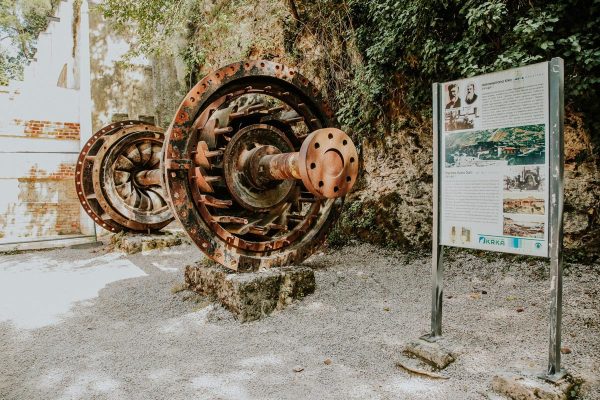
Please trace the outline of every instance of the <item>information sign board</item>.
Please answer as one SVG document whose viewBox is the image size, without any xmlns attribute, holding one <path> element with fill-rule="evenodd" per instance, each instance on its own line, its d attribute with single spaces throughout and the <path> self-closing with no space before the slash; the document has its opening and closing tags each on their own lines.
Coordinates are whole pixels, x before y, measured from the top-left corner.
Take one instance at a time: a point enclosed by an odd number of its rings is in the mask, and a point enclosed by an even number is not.
<svg viewBox="0 0 600 400">
<path fill-rule="evenodd" d="M 444 245 L 548 257 L 548 225 L 549 187 L 548 183 L 549 95 L 548 62 L 445 83 L 441 83 L 440 126 L 440 201 L 440 244 Z"/>
<path fill-rule="evenodd" d="M 564 68 L 562 59 L 554 57 L 551 61 L 455 81 L 433 84 L 433 214 L 432 237 L 432 289 L 431 332 L 422 339 L 437 341 L 442 335 L 443 273 L 443 253 L 446 246 L 462 247 L 546 257 L 550 259 L 550 319 L 549 361 L 545 379 L 558 380 L 565 374 L 561 369 L 562 279 L 564 144 Z"/>
</svg>

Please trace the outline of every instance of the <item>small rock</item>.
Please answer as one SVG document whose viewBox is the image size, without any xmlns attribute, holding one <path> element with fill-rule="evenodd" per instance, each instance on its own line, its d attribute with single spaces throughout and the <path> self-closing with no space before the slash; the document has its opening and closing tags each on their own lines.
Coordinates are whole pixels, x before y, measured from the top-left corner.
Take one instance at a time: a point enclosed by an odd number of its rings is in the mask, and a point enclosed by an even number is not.
<svg viewBox="0 0 600 400">
<path fill-rule="evenodd" d="M 447 299 L 451 299 L 454 297 L 452 295 L 448 295 L 447 298 Z"/>
<path fill-rule="evenodd" d="M 564 354 L 569 354 L 573 351 L 568 347 L 565 346 L 561 348 L 561 353 Z"/>
<path fill-rule="evenodd" d="M 302 372 L 304 369 L 304 367 L 300 366 L 295 366 L 293 369 L 293 371 L 299 373 L 297 372 Z"/>
<path fill-rule="evenodd" d="M 515 310 L 519 313 L 520 313 L 524 311 L 524 308 L 523 307 L 519 307 Z"/>
<path fill-rule="evenodd" d="M 332 360 L 329 358 L 328 358 L 324 360 L 324 364 L 326 365 L 330 365 L 332 364 Z"/>
<path fill-rule="evenodd" d="M 488 293 L 486 290 L 482 290 L 481 292 L 484 296 L 485 295 Z"/>
<path fill-rule="evenodd" d="M 411 357 L 416 357 L 435 367 L 436 369 L 440 370 L 445 368 L 450 364 L 455 361 L 456 355 L 454 354 L 440 342 L 431 343 L 421 339 L 408 343 L 404 348 L 403 353 Z"/>
<path fill-rule="evenodd" d="M 560 400 L 567 399 L 567 394 L 570 390 L 571 385 L 568 379 L 563 379 L 555 384 L 550 383 L 532 376 L 509 374 L 501 374 L 494 377 L 492 381 L 492 389 L 497 393 L 512 399 L 535 399 Z"/>
</svg>

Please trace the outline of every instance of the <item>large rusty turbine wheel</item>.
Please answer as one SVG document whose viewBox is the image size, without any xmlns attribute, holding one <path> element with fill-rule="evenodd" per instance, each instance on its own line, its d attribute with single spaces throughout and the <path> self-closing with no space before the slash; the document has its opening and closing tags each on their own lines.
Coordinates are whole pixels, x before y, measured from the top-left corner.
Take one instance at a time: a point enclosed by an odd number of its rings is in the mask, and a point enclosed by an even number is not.
<svg viewBox="0 0 600 400">
<path fill-rule="evenodd" d="M 76 169 L 76 187 L 79 199 L 84 209 L 97 224 L 112 232 L 127 231 L 147 232 L 159 230 L 174 219 L 160 181 L 161 177 L 160 167 L 161 153 L 164 136 L 161 128 L 138 121 L 124 121 L 104 127 L 93 135 L 84 146 L 79 156 Z"/>
<path fill-rule="evenodd" d="M 335 127 L 331 111 L 314 86 L 294 69 L 270 61 L 249 61 L 231 64 L 205 77 L 187 94 L 166 134 L 164 157 L 165 186 L 172 204 L 174 214 L 197 246 L 212 259 L 231 269 L 242 271 L 298 263 L 313 253 L 322 243 L 337 217 L 345 195 L 356 181 L 358 170 L 358 156 L 355 146 L 346 134 Z"/>
</svg>

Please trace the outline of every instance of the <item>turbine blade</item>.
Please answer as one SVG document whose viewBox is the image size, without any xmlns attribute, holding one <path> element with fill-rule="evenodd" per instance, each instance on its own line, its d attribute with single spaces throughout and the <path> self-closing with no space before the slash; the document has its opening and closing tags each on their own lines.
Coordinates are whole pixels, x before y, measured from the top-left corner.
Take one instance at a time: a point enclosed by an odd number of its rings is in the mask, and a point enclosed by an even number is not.
<svg viewBox="0 0 600 400">
<path fill-rule="evenodd" d="M 130 173 L 125 171 L 115 170 L 113 176 L 114 176 L 114 180 L 116 185 L 120 185 L 125 183 L 129 181 L 131 175 Z"/>
</svg>

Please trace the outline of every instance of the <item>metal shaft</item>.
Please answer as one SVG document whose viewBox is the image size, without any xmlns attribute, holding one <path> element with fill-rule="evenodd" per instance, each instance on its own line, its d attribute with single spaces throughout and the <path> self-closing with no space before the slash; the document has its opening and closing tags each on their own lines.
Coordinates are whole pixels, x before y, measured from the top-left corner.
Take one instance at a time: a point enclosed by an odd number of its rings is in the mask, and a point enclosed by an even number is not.
<svg viewBox="0 0 600 400">
<path fill-rule="evenodd" d="M 342 131 L 332 128 L 316 130 L 308 136 L 303 143 L 299 152 L 280 153 L 279 149 L 270 145 L 255 146 L 243 159 L 243 168 L 253 185 L 258 188 L 268 188 L 271 181 L 292 180 L 301 180 L 307 190 L 321 198 L 335 198 L 344 196 L 355 183 L 358 172 L 358 155 L 355 147 L 348 136 Z"/>
<path fill-rule="evenodd" d="M 135 176 L 135 180 L 138 185 L 143 186 L 157 186 L 161 184 L 161 180 L 160 179 L 161 173 L 160 169 L 154 169 L 152 170 L 147 170 L 138 172 Z"/>
<path fill-rule="evenodd" d="M 260 169 L 269 179 L 274 180 L 301 179 L 299 167 L 299 152 L 295 152 L 291 153 L 287 153 L 271 155 L 266 155 L 261 158 L 259 162 Z"/>
</svg>

